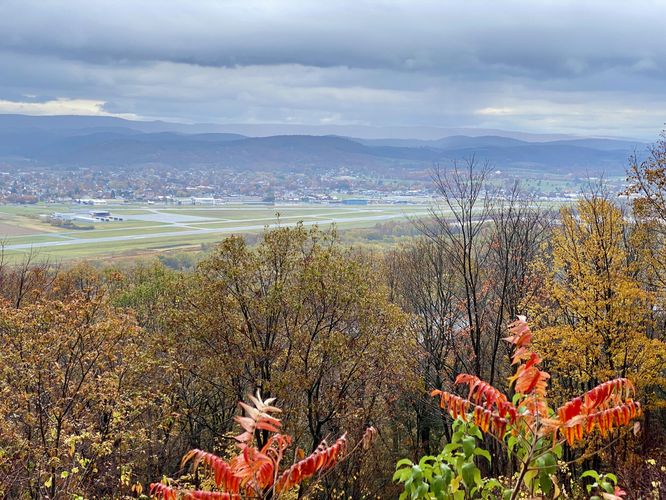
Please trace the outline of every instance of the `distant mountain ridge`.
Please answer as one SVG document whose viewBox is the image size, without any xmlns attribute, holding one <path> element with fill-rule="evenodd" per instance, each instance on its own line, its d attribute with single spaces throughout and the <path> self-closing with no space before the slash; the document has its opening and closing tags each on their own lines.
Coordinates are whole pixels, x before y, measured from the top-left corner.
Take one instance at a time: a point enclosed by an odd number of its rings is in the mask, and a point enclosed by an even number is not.
<svg viewBox="0 0 666 500">
<path fill-rule="evenodd" d="M 67 131 L 97 129 L 101 131 L 120 128 L 143 132 L 153 132 L 168 131 L 188 134 L 211 133 L 232 133 L 255 137 L 261 137 L 281 135 L 332 135 L 370 139 L 403 139 L 432 140 L 457 135 L 474 136 L 498 135 L 528 141 L 544 141 L 575 138 L 574 136 L 558 134 L 539 134 L 491 129 L 401 126 L 328 125 L 270 124 L 207 124 L 203 123 L 189 124 L 160 121 L 149 121 L 129 120 L 115 117 L 75 115 L 37 116 L 10 114 L 0 114 L 0 131 L 8 127 L 14 129 L 34 128 Z"/>
<path fill-rule="evenodd" d="M 436 139 L 406 139 L 396 138 L 368 139 L 331 135 L 275 135 L 264 137 L 251 137 L 235 133 L 214 131 L 215 126 L 172 124 L 165 122 L 138 122 L 109 117 L 91 117 L 0 115 L 0 162 L 10 165 L 26 163 L 48 167 L 88 166 L 105 167 L 128 167 L 141 165 L 200 166 L 242 169 L 276 169 L 309 171 L 343 167 L 380 171 L 385 168 L 427 168 L 435 164 L 468 158 L 473 155 L 480 160 L 487 160 L 499 169 L 525 168 L 566 172 L 606 172 L 612 174 L 623 172 L 629 155 L 635 150 L 642 150 L 646 145 L 638 141 L 590 138 L 562 138 L 546 141 L 525 140 L 501 135 L 453 135 Z"/>
</svg>

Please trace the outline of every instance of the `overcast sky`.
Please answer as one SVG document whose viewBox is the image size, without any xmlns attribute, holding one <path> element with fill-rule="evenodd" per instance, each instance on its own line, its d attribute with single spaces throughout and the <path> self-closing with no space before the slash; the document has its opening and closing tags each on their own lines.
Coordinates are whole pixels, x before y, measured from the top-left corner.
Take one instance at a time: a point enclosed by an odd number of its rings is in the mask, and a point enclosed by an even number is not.
<svg viewBox="0 0 666 500">
<path fill-rule="evenodd" d="M 666 0 L 546 1 L 409 0 L 373 1 L 356 0 L 266 1 L 244 0 L 0 0 L 0 113 L 51 114 L 108 114 L 132 118 L 173 120 L 187 122 L 333 124 L 502 128 L 511 130 L 655 138 L 666 122 Z"/>
</svg>

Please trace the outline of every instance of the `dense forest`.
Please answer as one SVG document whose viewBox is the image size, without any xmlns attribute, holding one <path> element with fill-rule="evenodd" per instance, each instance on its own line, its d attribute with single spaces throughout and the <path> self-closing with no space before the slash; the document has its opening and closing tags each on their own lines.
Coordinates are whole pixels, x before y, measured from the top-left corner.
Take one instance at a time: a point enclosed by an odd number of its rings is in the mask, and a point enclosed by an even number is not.
<svg viewBox="0 0 666 500">
<path fill-rule="evenodd" d="M 152 494 L 166 498 L 195 489 L 212 491 L 193 498 L 396 498 L 402 493 L 414 498 L 588 497 L 620 498 L 623 489 L 628 498 L 658 498 L 666 489 L 666 141 L 655 144 L 648 159 L 630 159 L 628 196 L 618 199 L 605 194 L 602 183 L 591 184 L 576 203 L 556 211 L 545 209 L 519 189 L 496 191 L 485 179 L 488 168 L 473 161 L 436 171 L 433 177 L 441 199 L 429 218 L 415 222 L 419 235 L 382 252 L 342 244 L 335 232 L 300 226 L 268 230 L 253 244 L 235 235 L 209 251 L 193 269 L 173 269 L 157 261 L 118 264 L 65 266 L 33 259 L 0 266 L 0 495 L 6 498 L 134 498 Z M 520 425 L 536 437 L 521 456 Z M 549 434 L 535 428 L 551 429 L 553 448 L 542 443 Z M 580 409 L 599 409 L 596 422 Z M 552 422 L 559 407 L 560 428 Z"/>
</svg>

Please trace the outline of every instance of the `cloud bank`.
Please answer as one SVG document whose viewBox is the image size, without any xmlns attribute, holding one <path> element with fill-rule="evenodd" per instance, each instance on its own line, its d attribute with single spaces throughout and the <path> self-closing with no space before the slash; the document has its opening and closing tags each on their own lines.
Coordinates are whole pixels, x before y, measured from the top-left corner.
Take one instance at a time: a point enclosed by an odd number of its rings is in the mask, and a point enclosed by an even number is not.
<svg viewBox="0 0 666 500">
<path fill-rule="evenodd" d="M 104 114 L 195 122 L 343 124 L 501 128 L 535 131 L 654 137 L 666 121 L 666 2 L 658 1 L 515 1 L 357 1 L 315 2 L 309 1 L 137 0 L 0 0 L 0 112 L 43 113 L 62 108 L 73 114 Z"/>
</svg>

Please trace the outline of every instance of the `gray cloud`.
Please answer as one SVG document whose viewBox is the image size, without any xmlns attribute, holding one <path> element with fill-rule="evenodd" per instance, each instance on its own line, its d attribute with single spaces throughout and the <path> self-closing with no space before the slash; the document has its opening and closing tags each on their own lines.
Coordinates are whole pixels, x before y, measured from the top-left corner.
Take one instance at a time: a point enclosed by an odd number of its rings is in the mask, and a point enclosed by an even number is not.
<svg viewBox="0 0 666 500">
<path fill-rule="evenodd" d="M 194 121 L 336 123 L 502 127 L 549 131 L 652 136 L 664 124 L 666 113 L 666 36 L 662 25 L 666 15 L 666 2 L 656 1 L 528 1 L 365 1 L 307 2 L 303 1 L 121 0 L 0 0 L 0 97 L 0 101 L 43 102 L 59 98 L 99 101 L 101 112 Z"/>
</svg>

